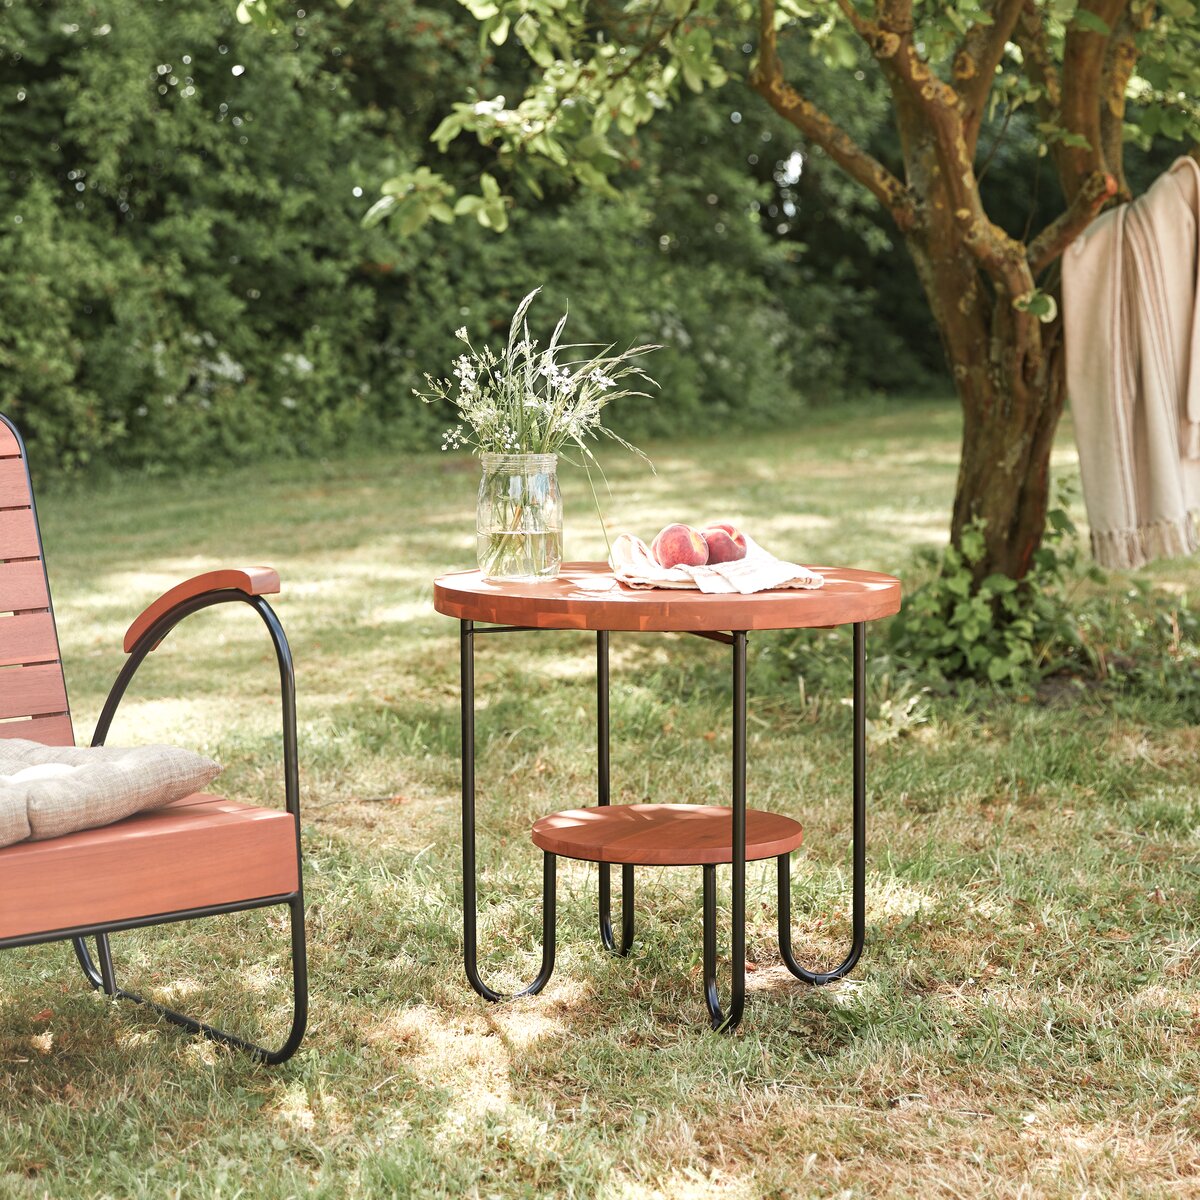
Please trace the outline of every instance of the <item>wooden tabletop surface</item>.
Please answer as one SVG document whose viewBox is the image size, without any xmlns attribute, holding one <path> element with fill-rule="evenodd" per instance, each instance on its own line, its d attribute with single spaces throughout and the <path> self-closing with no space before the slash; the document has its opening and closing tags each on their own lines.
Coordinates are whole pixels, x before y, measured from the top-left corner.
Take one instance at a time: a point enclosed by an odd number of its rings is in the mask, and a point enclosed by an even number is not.
<svg viewBox="0 0 1200 1200">
<path fill-rule="evenodd" d="M 502 583 L 485 581 L 477 570 L 443 575 L 434 581 L 434 607 L 438 612 L 461 620 L 549 629 L 684 632 L 707 632 L 822 627 L 870 621 L 892 615 L 900 609 L 901 581 L 886 574 L 840 567 L 813 566 L 825 579 L 824 586 L 815 590 L 783 589 L 743 595 L 715 595 L 680 589 L 632 589 L 615 581 L 606 562 L 564 563 L 557 579 L 536 583 Z"/>
</svg>

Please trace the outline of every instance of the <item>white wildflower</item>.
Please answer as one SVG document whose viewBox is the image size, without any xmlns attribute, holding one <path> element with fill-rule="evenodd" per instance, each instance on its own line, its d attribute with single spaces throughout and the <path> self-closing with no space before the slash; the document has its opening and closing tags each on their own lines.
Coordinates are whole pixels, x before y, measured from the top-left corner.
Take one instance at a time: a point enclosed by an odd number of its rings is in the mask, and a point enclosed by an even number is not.
<svg viewBox="0 0 1200 1200">
<path fill-rule="evenodd" d="M 453 359 L 452 379 L 424 377 L 429 389 L 416 391 L 424 401 L 452 403 L 462 424 L 444 431 L 441 444 L 446 451 L 466 447 L 482 452 L 517 453 L 555 453 L 567 445 L 585 449 L 583 441 L 604 432 L 602 411 L 611 400 L 642 392 L 626 391 L 623 381 L 632 369 L 641 384 L 653 384 L 639 368 L 631 366 L 632 361 L 656 347 L 640 346 L 613 355 L 611 345 L 593 356 L 576 356 L 583 347 L 558 342 L 565 318 L 557 324 L 550 346 L 541 348 L 529 331 L 526 312 L 537 291 L 523 298 L 511 322 L 508 339 L 499 355 L 488 345 L 472 346 L 465 323 L 454 331 L 464 350 Z M 487 112 L 497 117 L 503 109 L 503 100 L 485 102 Z M 304 367 L 292 358 L 288 364 L 300 374 Z"/>
</svg>

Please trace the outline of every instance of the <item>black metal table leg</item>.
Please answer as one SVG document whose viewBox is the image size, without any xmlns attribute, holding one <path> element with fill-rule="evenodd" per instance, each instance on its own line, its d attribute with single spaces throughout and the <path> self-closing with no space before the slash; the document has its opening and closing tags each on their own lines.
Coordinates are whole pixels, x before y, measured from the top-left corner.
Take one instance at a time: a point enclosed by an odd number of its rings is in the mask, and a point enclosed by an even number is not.
<svg viewBox="0 0 1200 1200">
<path fill-rule="evenodd" d="M 609 631 L 597 631 L 597 806 L 607 806 L 611 803 L 610 768 Z M 618 949 L 614 937 L 611 916 L 611 884 L 610 865 L 602 862 L 599 866 L 599 891 L 598 914 L 601 940 L 606 950 L 625 957 L 631 950 L 634 934 L 634 874 L 632 864 L 624 864 L 622 870 L 622 919 L 621 942 Z"/>
<path fill-rule="evenodd" d="M 778 920 L 781 957 L 791 973 L 801 980 L 814 985 L 829 983 L 844 976 L 855 966 L 863 951 L 865 938 L 866 812 L 866 743 L 865 622 L 853 625 L 853 799 L 852 898 L 852 938 L 850 950 L 841 964 L 831 970 L 816 973 L 800 966 L 794 957 L 791 941 L 791 905 L 790 854 L 778 858 Z"/>
<path fill-rule="evenodd" d="M 477 964 L 477 920 L 475 778 L 474 665 L 474 626 L 471 620 L 462 620 L 460 625 L 461 731 L 463 872 L 464 964 L 468 980 L 479 995 L 492 1002 L 513 998 L 493 990 L 482 981 Z M 541 991 L 552 975 L 555 957 L 556 856 L 545 852 L 543 875 L 543 943 L 540 969 L 532 982 L 514 996 L 532 995 Z"/>
<path fill-rule="evenodd" d="M 747 635 L 745 631 L 733 631 L 733 700 L 732 819 L 731 993 L 728 1012 L 721 1009 L 716 980 L 716 931 L 715 866 L 704 866 L 704 976 L 705 998 L 713 1030 L 731 1032 L 742 1019 L 745 997 L 746 813 L 747 709 Z"/>
</svg>

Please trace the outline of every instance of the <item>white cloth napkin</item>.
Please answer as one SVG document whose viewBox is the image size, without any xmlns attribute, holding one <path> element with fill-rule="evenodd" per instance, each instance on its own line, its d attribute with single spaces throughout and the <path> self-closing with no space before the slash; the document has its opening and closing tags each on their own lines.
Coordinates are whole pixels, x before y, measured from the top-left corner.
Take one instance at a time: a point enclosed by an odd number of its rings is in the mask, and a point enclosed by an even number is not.
<svg viewBox="0 0 1200 1200">
<path fill-rule="evenodd" d="M 744 534 L 748 551 L 742 560 L 702 566 L 679 566 L 666 568 L 657 563 L 646 543 L 632 535 L 623 532 L 612 543 L 609 563 L 617 580 L 631 587 L 692 589 L 711 594 L 745 594 L 783 588 L 817 589 L 823 586 L 824 577 L 804 566 L 777 559 Z"/>
</svg>

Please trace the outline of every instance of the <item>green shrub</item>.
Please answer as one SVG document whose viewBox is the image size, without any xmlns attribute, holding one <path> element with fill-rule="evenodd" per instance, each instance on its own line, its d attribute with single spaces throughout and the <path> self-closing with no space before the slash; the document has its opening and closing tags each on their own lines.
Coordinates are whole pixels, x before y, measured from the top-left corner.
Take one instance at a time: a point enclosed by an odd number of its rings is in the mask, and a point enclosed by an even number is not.
<svg viewBox="0 0 1200 1200">
<path fill-rule="evenodd" d="M 975 568 L 984 556 L 984 522 L 974 521 L 963 533 L 960 547 L 947 546 L 940 555 L 923 554 L 922 566 L 936 573 L 906 601 L 901 613 L 889 626 L 889 644 L 897 660 L 941 679 L 969 678 L 1024 688 L 1047 673 L 1077 659 L 1082 647 L 1076 599 L 1081 578 L 1097 578 L 1095 569 L 1085 573 L 1081 570 L 1077 530 L 1065 507 L 1066 495 L 1061 506 L 1049 512 L 1046 532 L 1026 577 L 1020 582 L 995 573 L 975 585 Z"/>
<path fill-rule="evenodd" d="M 1106 573 L 1084 561 L 1077 530 L 1066 509 L 1072 493 L 1063 488 L 1028 577 L 1020 583 L 993 574 L 972 591 L 973 567 L 983 552 L 982 527 L 977 523 L 966 531 L 961 548 L 919 552 L 915 570 L 926 578 L 873 640 L 868 706 L 873 719 L 891 728 L 913 723 L 924 690 L 969 692 L 975 688 L 1030 694 L 1051 678 L 1086 689 L 1116 707 L 1150 705 L 1185 722 L 1200 722 L 1200 616 L 1187 597 L 1133 576 L 1122 589 L 1113 589 Z M 821 710 L 823 697 L 843 697 L 848 687 L 847 641 L 842 630 L 823 635 L 805 631 L 780 635 L 765 644 L 763 677 L 768 687 L 788 692 L 798 689 L 801 707 L 813 715 Z"/>
<path fill-rule="evenodd" d="M 0 407 L 20 421 L 43 468 L 113 464 L 174 471 L 197 463 L 323 452 L 354 439 L 411 448 L 435 448 L 437 417 L 410 397 L 424 370 L 443 371 L 454 353 L 453 329 L 464 322 L 485 337 L 533 284 L 545 283 L 548 307 L 572 307 L 571 333 L 577 340 L 658 341 L 662 403 L 614 412 L 616 426 L 635 438 L 676 431 L 776 425 L 843 386 L 844 366 L 830 314 L 851 310 L 848 287 L 805 275 L 801 256 L 763 231 L 753 209 L 764 187 L 745 171 L 745 150 L 727 138 L 730 97 L 704 97 L 667 119 L 659 142 L 648 142 L 622 201 L 554 194 L 514 214 L 512 231 L 500 238 L 466 222 L 402 237 L 395 229 L 362 230 L 360 220 L 385 173 L 419 160 L 435 120 L 480 72 L 476 25 L 466 13 L 389 1 L 313 11 L 278 38 L 235 22 L 232 2 L 114 0 L 99 10 L 78 0 L 21 0 L 0 14 Z M 471 178 L 479 150 L 456 146 L 445 170 Z M 699 135 L 709 149 L 679 151 Z"/>
</svg>

